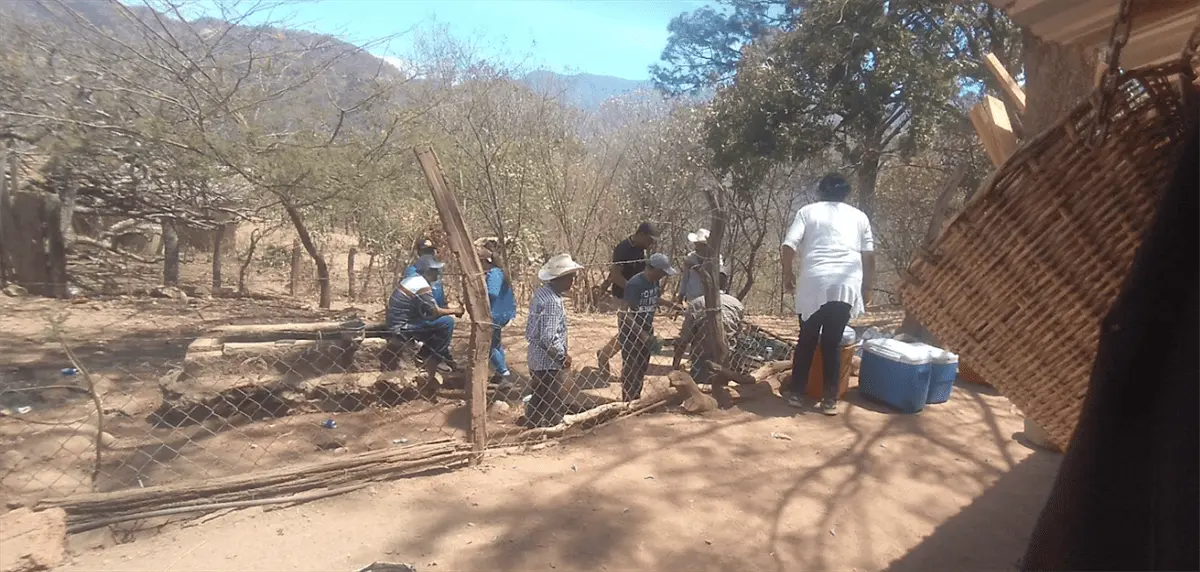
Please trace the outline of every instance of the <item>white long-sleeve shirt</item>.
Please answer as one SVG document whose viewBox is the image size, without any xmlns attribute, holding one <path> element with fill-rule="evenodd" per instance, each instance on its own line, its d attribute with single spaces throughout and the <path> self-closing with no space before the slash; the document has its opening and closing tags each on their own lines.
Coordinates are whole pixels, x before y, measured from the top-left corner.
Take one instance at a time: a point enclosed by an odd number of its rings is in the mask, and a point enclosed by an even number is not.
<svg viewBox="0 0 1200 572">
<path fill-rule="evenodd" d="M 873 251 L 874 241 L 870 223 L 865 213 L 846 203 L 825 201 L 807 205 L 798 211 L 782 243 L 796 252 L 800 267 L 795 294 L 795 310 L 802 319 L 806 319 L 827 302 L 837 301 L 851 304 L 851 317 L 860 315 L 864 310 L 861 288 L 863 278 L 862 253 Z"/>
</svg>

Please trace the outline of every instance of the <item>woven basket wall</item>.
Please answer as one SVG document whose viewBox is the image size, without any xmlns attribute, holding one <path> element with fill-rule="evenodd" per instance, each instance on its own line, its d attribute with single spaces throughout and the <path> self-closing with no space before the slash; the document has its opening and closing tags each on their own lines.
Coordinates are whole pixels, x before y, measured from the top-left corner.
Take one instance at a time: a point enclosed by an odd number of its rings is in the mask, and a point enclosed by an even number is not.
<svg viewBox="0 0 1200 572">
<path fill-rule="evenodd" d="M 981 188 L 962 212 L 954 218 L 928 250 L 918 254 L 908 268 L 909 279 L 902 291 L 905 304 L 931 331 L 1048 433 L 1054 443 L 1065 450 L 1076 426 L 1097 348 L 1100 324 L 1117 295 L 1160 196 L 1172 178 L 1186 122 L 1179 93 L 1168 78 L 1179 70 L 1179 63 L 1127 72 L 1110 106 L 1108 136 L 1091 147 L 1085 141 L 1097 124 L 1097 113 L 1091 101 L 1079 106 L 1047 131 L 1024 144 Z"/>
</svg>

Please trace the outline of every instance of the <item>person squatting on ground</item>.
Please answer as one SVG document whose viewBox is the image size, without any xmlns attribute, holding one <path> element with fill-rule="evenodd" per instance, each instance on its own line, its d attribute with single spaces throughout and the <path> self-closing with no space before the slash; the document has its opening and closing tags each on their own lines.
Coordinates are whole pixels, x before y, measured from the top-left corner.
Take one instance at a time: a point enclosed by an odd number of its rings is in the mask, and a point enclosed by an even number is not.
<svg viewBox="0 0 1200 572">
<path fill-rule="evenodd" d="M 525 408 L 525 425 L 531 427 L 546 427 L 556 425 L 562 421 L 565 405 L 561 375 L 572 367 L 569 349 L 567 323 L 563 295 L 571 289 L 578 271 L 584 267 L 572 260 L 569 254 L 561 254 L 553 257 L 542 266 L 537 275 L 544 284 L 534 292 L 530 305 L 526 330 L 526 339 L 528 343 L 528 365 L 531 376 L 531 393 Z"/>
<path fill-rule="evenodd" d="M 691 349 L 691 359 L 690 376 L 699 384 L 711 383 L 712 373 L 706 362 L 717 357 L 710 352 L 710 346 L 703 338 L 703 326 L 706 320 L 717 313 L 707 311 L 704 295 L 700 295 L 688 301 L 684 310 L 684 318 L 679 337 L 676 341 L 672 369 L 682 370 L 682 359 L 686 351 Z M 719 311 L 728 346 L 733 349 L 734 337 L 740 330 L 745 310 L 741 301 L 727 293 L 721 292 L 719 297 L 720 305 Z"/>
<path fill-rule="evenodd" d="M 652 355 L 661 348 L 661 343 L 654 335 L 653 322 L 658 306 L 671 307 L 675 306 L 661 297 L 661 282 L 665 277 L 677 275 L 679 271 L 673 267 L 665 254 L 655 253 L 649 259 L 646 269 L 628 280 L 623 289 L 623 297 L 626 307 L 618 313 L 618 336 L 622 358 L 622 399 L 627 402 L 641 398 L 644 380 Z"/>
<path fill-rule="evenodd" d="M 429 256 L 436 259 L 437 255 L 437 250 L 432 241 L 427 238 L 422 238 L 417 241 L 415 249 L 418 259 L 425 256 Z M 439 307 L 444 308 L 448 308 L 446 297 L 440 272 L 437 280 L 430 283 L 433 297 Z M 404 279 L 416 276 L 420 273 L 415 262 L 406 268 L 402 277 Z"/>
<path fill-rule="evenodd" d="M 498 255 L 486 247 L 476 248 L 481 265 L 485 270 L 485 283 L 489 301 L 493 331 L 490 350 L 489 361 L 494 373 L 498 378 L 498 391 L 505 392 L 512 387 L 512 375 L 507 364 L 505 351 L 502 345 L 502 330 L 516 316 L 515 299 L 510 280 L 502 268 Z"/>
<path fill-rule="evenodd" d="M 416 275 L 401 280 L 394 290 L 388 302 L 386 321 L 387 328 L 402 339 L 419 341 L 422 345 L 417 354 L 418 361 L 422 362 L 431 380 L 440 362 L 454 368 L 454 362 L 450 355 L 450 344 L 455 324 L 454 317 L 463 317 L 462 309 L 453 310 L 439 306 L 435 299 L 431 285 L 440 279 L 443 264 L 428 254 L 420 257 L 414 264 Z"/>
<path fill-rule="evenodd" d="M 654 245 L 659 232 L 652 223 L 642 222 L 633 234 L 616 245 L 613 251 L 610 271 L 606 281 L 611 283 L 611 291 L 613 298 L 619 302 L 618 306 L 624 306 L 624 290 L 628 280 L 645 270 L 648 251 Z M 604 376 L 612 377 L 609 363 L 621 348 L 618 334 L 609 340 L 597 354 L 597 366 Z"/>
<path fill-rule="evenodd" d="M 820 347 L 823 369 L 823 398 L 819 407 L 825 415 L 837 415 L 838 378 L 841 365 L 839 347 L 844 331 L 851 318 L 861 314 L 870 302 L 875 278 L 875 265 L 873 237 L 869 219 L 862 211 L 844 202 L 851 192 L 850 184 L 839 174 L 833 173 L 825 176 L 817 187 L 818 202 L 802 207 L 795 216 L 781 247 L 782 278 L 786 289 L 795 289 L 795 309 L 800 321 L 800 332 L 794 355 L 792 375 L 780 392 L 789 405 L 803 407 L 800 397 L 816 350 Z M 793 262 L 798 256 L 800 260 L 799 280 L 793 268 Z"/>
</svg>

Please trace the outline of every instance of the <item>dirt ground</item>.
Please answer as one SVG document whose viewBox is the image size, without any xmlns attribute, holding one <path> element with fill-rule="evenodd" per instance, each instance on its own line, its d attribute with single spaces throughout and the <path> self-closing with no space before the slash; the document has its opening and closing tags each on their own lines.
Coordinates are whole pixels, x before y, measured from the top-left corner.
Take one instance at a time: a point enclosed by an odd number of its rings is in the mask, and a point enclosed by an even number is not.
<svg viewBox="0 0 1200 572">
<path fill-rule="evenodd" d="M 912 416 L 892 414 L 851 394 L 844 414 L 833 418 L 791 409 L 766 393 L 747 397 L 736 408 L 699 418 L 664 412 L 621 421 L 556 447 L 534 452 L 490 454 L 482 466 L 441 475 L 380 484 L 360 492 L 277 511 L 243 510 L 190 527 L 174 525 L 152 537 L 116 546 L 92 536 L 74 541 L 78 552 L 63 570 L 353 570 L 376 561 L 407 562 L 428 570 L 1015 570 L 1058 467 L 1060 456 L 1033 450 L 1014 437 L 1022 421 L 1007 400 L 982 387 L 965 385 L 946 403 Z"/>
<path fill-rule="evenodd" d="M 492 452 L 481 466 L 441 475 L 380 484 L 352 494 L 280 510 L 247 509 L 206 521 L 172 524 L 120 545 L 100 531 L 72 538 L 73 559 L 63 570 L 355 570 L 375 561 L 409 562 L 421 570 L 1014 570 L 1055 474 L 1061 456 L 1029 448 L 1019 436 L 1023 419 L 1007 400 L 985 387 L 964 384 L 949 402 L 912 416 L 896 415 L 851 393 L 844 413 L 835 419 L 785 407 L 765 389 L 744 392 L 735 408 L 699 417 L 660 412 L 622 420 L 555 447 L 536 451 Z M 217 476 L 388 445 L 398 437 L 419 441 L 462 431 L 462 404 L 447 400 L 423 421 L 401 410 L 338 414 L 339 431 L 353 436 L 339 447 L 312 447 L 312 442 L 332 435 L 319 429 L 319 415 L 296 416 L 214 432 L 203 426 L 146 433 L 143 418 L 158 396 L 155 380 L 182 361 L 188 342 L 216 325 L 374 318 L 382 308 L 378 300 L 352 304 L 340 299 L 329 312 L 277 294 L 259 299 L 198 298 L 186 302 L 127 295 L 93 295 L 72 302 L 0 297 L 0 389 L 64 383 L 58 369 L 71 365 L 48 328 L 53 319 L 85 365 L 100 372 L 118 451 L 147 451 L 142 464 L 127 462 L 113 469 L 114 488 Z M 6 441 L 50 432 L 0 418 L 6 493 L 63 494 L 88 488 L 90 437 L 83 430 L 56 436 L 39 452 Z M 615 328 L 611 317 L 580 315 L 571 320 L 573 353 L 586 366 Z M 54 420 L 88 415 L 87 396 L 43 392 L 31 414 Z M 509 352 L 513 369 L 523 370 L 524 351 L 518 324 L 513 327 Z M 794 329 L 793 320 L 760 318 L 758 323 L 784 335 Z M 184 276 L 203 284 L 202 265 L 188 265 Z M 74 455 L 71 467 L 54 465 L 64 452 Z M 678 324 L 664 320 L 659 329 L 667 337 Z M 18 392 L 0 392 L 1 401 L 25 398 Z M 659 356 L 654 363 L 663 374 L 670 357 Z M 422 434 L 413 424 L 439 427 Z"/>
</svg>

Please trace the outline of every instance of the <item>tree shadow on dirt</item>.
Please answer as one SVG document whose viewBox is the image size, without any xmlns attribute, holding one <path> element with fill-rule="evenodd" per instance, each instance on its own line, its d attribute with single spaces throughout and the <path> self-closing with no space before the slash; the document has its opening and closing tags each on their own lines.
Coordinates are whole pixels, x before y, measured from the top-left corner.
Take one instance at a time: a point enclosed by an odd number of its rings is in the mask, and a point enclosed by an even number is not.
<svg viewBox="0 0 1200 572">
<path fill-rule="evenodd" d="M 1036 450 L 1032 455 L 1019 462 L 959 513 L 939 525 L 932 534 L 902 557 L 894 561 L 886 568 L 886 572 L 921 572 L 937 570 L 974 570 L 1019 569 L 1020 561 L 1040 511 L 1013 511 L 1014 498 L 1023 506 L 1039 507 L 1045 504 L 1061 459 L 1060 455 Z M 1019 547 L 1021 551 L 1013 552 L 1012 547 Z"/>
<path fill-rule="evenodd" d="M 741 408 L 756 415 L 721 410 L 704 419 L 681 418 L 663 423 L 624 422 L 628 427 L 605 426 L 578 446 L 623 448 L 629 453 L 608 465 L 531 476 L 528 486 L 510 494 L 499 490 L 479 507 L 464 507 L 455 502 L 421 508 L 431 515 L 422 528 L 399 535 L 392 552 L 399 554 L 437 553 L 440 541 L 472 523 L 497 530 L 492 544 L 475 548 L 464 569 L 522 570 L 553 565 L 560 569 L 638 568 L 645 569 L 726 570 L 730 569 L 821 570 L 879 567 L 896 556 L 884 547 L 897 542 L 916 542 L 911 529 L 913 519 L 933 528 L 947 518 L 962 499 L 979 495 L 1007 476 L 1002 493 L 973 502 L 985 506 L 984 515 L 961 518 L 981 537 L 968 543 L 949 541 L 920 549 L 909 561 L 942 569 L 1007 569 L 1024 548 L 1024 541 L 1057 469 L 1057 455 L 1036 456 L 1018 465 L 1007 449 L 1014 445 L 1000 427 L 996 410 L 1007 415 L 1008 402 L 965 390 L 955 396 L 964 408 L 917 415 L 881 415 L 852 406 L 837 418 L 814 417 L 784 437 L 773 429 L 788 420 L 761 416 L 761 411 L 797 412 L 760 395 L 743 401 Z M 642 546 L 648 527 L 670 526 L 680 541 L 664 551 L 660 535 L 652 553 Z M 919 486 L 926 501 L 891 499 L 890 486 Z M 849 552 L 858 560 L 849 562 L 832 555 L 837 542 L 856 544 Z M 754 522 L 727 523 L 720 520 L 723 514 L 759 515 Z M 1005 540 L 986 552 L 972 547 L 999 537 Z M 628 474 L 646 464 L 654 466 L 652 476 Z M 897 510 L 905 513 L 904 523 L 887 521 Z M 956 526 L 953 518 L 937 529 L 942 534 Z M 989 518 L 1004 530 L 977 524 Z M 856 531 L 838 538 L 836 530 Z M 550 552 L 555 562 L 540 562 Z M 878 499 L 890 506 L 881 513 Z M 682 520 L 682 530 L 675 530 L 675 520 Z M 660 462 L 668 453 L 674 462 Z"/>
</svg>

